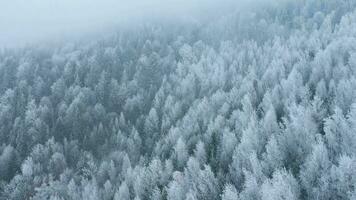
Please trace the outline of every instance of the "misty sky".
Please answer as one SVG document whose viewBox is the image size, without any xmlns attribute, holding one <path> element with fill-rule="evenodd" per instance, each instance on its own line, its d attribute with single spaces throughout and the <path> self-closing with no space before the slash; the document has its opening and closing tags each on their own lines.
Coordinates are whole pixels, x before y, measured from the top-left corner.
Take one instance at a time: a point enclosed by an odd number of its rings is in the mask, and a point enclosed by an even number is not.
<svg viewBox="0 0 356 200">
<path fill-rule="evenodd" d="M 157 19 L 161 18 L 174 20 L 175 19 L 196 19 L 207 13 L 213 13 L 217 11 L 217 8 L 230 7 L 231 2 L 237 2 L 232 0 L 140 0 L 0 0 L 0 47 L 6 46 L 11 47 L 48 39 L 57 39 L 63 37 L 76 37 L 90 33 L 99 33 L 104 30 L 117 26 L 126 22 L 131 25 L 154 18 Z"/>
</svg>

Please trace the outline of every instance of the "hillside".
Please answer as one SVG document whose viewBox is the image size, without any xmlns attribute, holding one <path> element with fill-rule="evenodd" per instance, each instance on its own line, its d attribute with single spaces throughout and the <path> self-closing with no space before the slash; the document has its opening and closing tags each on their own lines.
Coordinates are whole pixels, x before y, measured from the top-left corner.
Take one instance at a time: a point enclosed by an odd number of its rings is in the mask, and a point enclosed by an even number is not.
<svg viewBox="0 0 356 200">
<path fill-rule="evenodd" d="M 1 49 L 0 54 L 0 200 L 7 200 L 190 200 L 297 200 L 356 199 L 356 0 L 284 0 L 280 2 L 249 6 L 206 21 L 152 22 L 117 31 L 104 38 L 64 43 L 31 45 L 20 48 Z"/>
</svg>

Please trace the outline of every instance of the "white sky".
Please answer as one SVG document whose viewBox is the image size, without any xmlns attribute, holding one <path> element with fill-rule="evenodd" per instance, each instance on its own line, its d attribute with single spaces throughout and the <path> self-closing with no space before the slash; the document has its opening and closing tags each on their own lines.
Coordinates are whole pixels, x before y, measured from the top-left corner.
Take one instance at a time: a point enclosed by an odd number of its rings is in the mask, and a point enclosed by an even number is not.
<svg viewBox="0 0 356 200">
<path fill-rule="evenodd" d="M 166 19 L 191 18 L 196 18 L 207 13 L 213 13 L 220 9 L 231 7 L 232 3 L 239 1 L 241 5 L 242 0 L 0 0 L 0 47 L 9 46 L 17 46 L 38 41 L 59 38 L 65 36 L 74 37 L 79 37 L 84 34 L 101 31 L 111 27 L 116 26 L 125 21 L 130 24 L 134 24 L 138 22 L 148 20 L 153 17 L 157 19 L 162 18 Z"/>
</svg>

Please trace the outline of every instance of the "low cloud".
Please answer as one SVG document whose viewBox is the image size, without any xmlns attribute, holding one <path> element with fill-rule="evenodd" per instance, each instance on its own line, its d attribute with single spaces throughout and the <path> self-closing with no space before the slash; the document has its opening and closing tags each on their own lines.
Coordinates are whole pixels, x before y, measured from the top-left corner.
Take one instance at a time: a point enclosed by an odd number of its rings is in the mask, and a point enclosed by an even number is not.
<svg viewBox="0 0 356 200">
<path fill-rule="evenodd" d="M 124 24 L 134 25 L 143 22 L 162 19 L 167 20 L 172 20 L 183 19 L 187 20 L 194 19 L 198 20 L 203 17 L 209 15 L 214 15 L 219 16 L 227 9 L 233 9 L 244 6 L 248 0 L 240 0 L 236 1 L 230 0 L 4 0 L 0 2 L 0 46 L 5 46 L 12 47 L 49 39 L 53 40 L 63 37 L 79 37 L 84 34 L 93 33 L 97 33 Z"/>
</svg>

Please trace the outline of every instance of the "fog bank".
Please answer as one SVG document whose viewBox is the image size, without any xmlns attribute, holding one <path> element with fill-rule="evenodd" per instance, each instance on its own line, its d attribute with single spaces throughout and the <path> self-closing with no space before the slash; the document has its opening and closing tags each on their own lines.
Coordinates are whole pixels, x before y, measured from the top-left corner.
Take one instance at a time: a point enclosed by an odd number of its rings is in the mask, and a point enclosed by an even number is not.
<svg viewBox="0 0 356 200">
<path fill-rule="evenodd" d="M 125 24 L 133 25 L 161 19 L 168 20 L 200 20 L 209 16 L 213 15 L 217 17 L 229 10 L 241 7 L 245 4 L 243 0 L 238 1 L 228 0 L 130 0 L 31 0 L 4 0 L 0 2 L 0 47 L 14 47 L 49 39 L 52 40 L 59 39 L 63 37 L 80 37 L 87 34 L 100 34 L 106 30 Z"/>
</svg>

